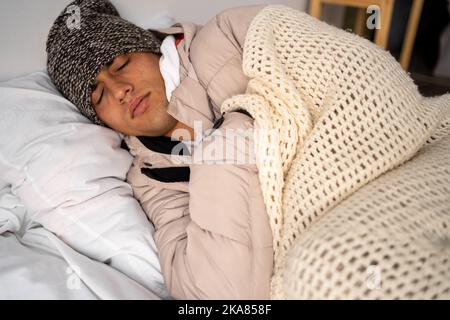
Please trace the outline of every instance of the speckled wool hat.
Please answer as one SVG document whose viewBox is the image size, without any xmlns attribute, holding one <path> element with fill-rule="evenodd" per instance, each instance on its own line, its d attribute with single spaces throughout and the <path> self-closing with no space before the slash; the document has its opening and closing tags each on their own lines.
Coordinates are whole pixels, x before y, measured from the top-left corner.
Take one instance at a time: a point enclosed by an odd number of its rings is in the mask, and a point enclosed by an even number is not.
<svg viewBox="0 0 450 320">
<path fill-rule="evenodd" d="M 141 28 L 121 18 L 115 7 L 108 0 L 77 0 L 70 3 L 57 18 L 49 32 L 46 45 L 47 57 L 47 67 L 48 73 L 55 85 L 62 93 L 70 101 L 88 118 L 95 123 L 101 125 L 105 125 L 97 116 L 91 101 L 91 89 L 97 74 L 103 66 L 110 62 L 117 56 L 128 52 L 145 51 L 160 53 L 161 40 L 152 32 Z"/>
</svg>

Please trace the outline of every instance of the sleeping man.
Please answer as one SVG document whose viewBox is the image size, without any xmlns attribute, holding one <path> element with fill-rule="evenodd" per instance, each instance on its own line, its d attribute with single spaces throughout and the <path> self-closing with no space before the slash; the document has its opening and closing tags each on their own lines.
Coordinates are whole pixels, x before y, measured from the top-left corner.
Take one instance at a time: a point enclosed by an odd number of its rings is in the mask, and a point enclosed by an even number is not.
<svg viewBox="0 0 450 320">
<path fill-rule="evenodd" d="M 273 266 L 272 234 L 259 183 L 257 168 L 253 159 L 251 135 L 237 134 L 238 142 L 228 137 L 227 132 L 253 129 L 253 120 L 246 111 L 220 114 L 220 106 L 227 98 L 244 93 L 248 80 L 242 71 L 242 55 L 245 36 L 250 23 L 264 6 L 252 6 L 224 11 L 202 27 L 189 23 L 177 24 L 170 28 L 149 31 L 138 27 L 122 19 L 112 4 L 104 0 L 78 0 L 68 5 L 54 22 L 47 39 L 48 72 L 56 87 L 93 123 L 111 128 L 125 135 L 124 146 L 135 157 L 127 178 L 149 219 L 155 226 L 155 239 L 159 254 L 162 271 L 170 296 L 183 299 L 267 299 L 270 295 L 270 282 Z M 214 161 L 192 162 L 192 154 L 203 157 L 211 145 L 226 146 L 237 152 L 215 152 Z M 234 162 L 236 155 L 244 156 L 245 161 Z M 215 139 L 206 139 L 214 134 Z"/>
</svg>

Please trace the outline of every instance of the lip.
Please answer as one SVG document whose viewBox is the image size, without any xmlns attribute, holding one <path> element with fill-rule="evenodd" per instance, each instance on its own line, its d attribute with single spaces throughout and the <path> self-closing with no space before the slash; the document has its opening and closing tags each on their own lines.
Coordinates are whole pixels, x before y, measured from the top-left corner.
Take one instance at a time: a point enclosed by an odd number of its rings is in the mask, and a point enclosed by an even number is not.
<svg viewBox="0 0 450 320">
<path fill-rule="evenodd" d="M 146 111 L 148 107 L 147 103 L 148 97 L 150 93 L 149 93 L 144 96 L 136 97 L 136 98 L 132 100 L 131 104 L 129 106 L 129 111 L 131 115 L 132 119 L 140 115 Z"/>
</svg>

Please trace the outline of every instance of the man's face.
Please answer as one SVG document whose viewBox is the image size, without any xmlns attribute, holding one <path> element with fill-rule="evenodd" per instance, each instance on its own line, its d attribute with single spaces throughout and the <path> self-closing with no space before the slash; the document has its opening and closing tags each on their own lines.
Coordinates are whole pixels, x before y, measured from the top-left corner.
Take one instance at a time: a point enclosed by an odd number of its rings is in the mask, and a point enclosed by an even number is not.
<svg viewBox="0 0 450 320">
<path fill-rule="evenodd" d="M 135 52 L 117 56 L 110 65 L 105 66 L 96 77 L 97 84 L 93 89 L 91 97 L 94 108 L 99 118 L 111 128 L 128 135 L 135 136 L 161 136 L 167 133 L 176 125 L 177 121 L 166 112 L 168 103 L 165 93 L 165 85 L 159 69 L 159 56 L 148 52 Z"/>
</svg>

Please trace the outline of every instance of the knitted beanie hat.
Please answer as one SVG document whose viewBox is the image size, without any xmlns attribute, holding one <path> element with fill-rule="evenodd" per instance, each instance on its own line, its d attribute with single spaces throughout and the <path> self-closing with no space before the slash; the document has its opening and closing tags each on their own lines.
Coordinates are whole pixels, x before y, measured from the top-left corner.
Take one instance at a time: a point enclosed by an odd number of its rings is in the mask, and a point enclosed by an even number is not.
<svg viewBox="0 0 450 320">
<path fill-rule="evenodd" d="M 59 91 L 79 109 L 82 114 L 95 123 L 101 125 L 105 125 L 97 116 L 91 101 L 92 86 L 99 71 L 117 56 L 129 52 L 146 51 L 156 53 L 160 52 L 161 40 L 152 32 L 141 28 L 121 18 L 115 7 L 108 0 L 77 0 L 70 3 L 57 18 L 50 30 L 46 45 L 48 74 Z"/>
</svg>

